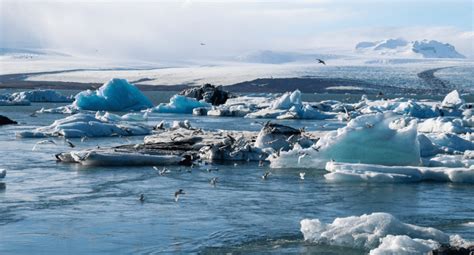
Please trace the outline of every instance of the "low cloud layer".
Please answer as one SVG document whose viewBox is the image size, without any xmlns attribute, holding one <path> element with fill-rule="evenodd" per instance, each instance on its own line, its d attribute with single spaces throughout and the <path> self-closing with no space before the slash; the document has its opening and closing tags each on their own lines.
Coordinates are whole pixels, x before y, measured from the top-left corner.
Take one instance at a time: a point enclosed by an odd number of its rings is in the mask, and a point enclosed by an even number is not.
<svg viewBox="0 0 474 255">
<path fill-rule="evenodd" d="M 343 50 L 351 50 L 358 41 L 367 40 L 377 40 L 393 37 L 402 37 L 408 40 L 434 39 L 453 44 L 463 54 L 473 58 L 472 40 L 474 34 L 471 27 L 436 24 L 432 26 L 414 24 L 409 26 L 388 20 L 374 24 L 364 20 L 367 14 L 363 7 L 374 2 L 330 1 L 262 2 L 242 1 L 233 1 L 225 3 L 214 1 L 98 1 L 21 1 L 1 0 L 0 27 L 1 31 L 0 42 L 2 47 L 17 48 L 47 48 L 65 51 L 71 53 L 151 60 L 180 60 L 212 57 L 233 56 L 250 50 L 267 49 L 293 51 L 309 50 L 314 52 L 322 48 L 336 51 Z M 399 4 L 408 4 L 401 0 Z"/>
</svg>

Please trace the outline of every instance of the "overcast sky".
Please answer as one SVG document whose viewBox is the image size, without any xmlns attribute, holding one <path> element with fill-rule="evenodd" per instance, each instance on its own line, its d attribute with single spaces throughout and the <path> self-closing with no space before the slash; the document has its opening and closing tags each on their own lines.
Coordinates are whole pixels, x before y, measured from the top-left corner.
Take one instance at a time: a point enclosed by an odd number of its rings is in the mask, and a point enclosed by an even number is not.
<svg viewBox="0 0 474 255">
<path fill-rule="evenodd" d="M 456 0 L 434 1 L 417 0 L 379 1 L 373 0 L 351 1 L 332 1 L 326 0 L 304 1 L 196 1 L 192 0 L 180 1 L 76 1 L 48 1 L 0 0 L 0 42 L 2 48 L 48 48 L 72 53 L 97 54 L 127 58 L 146 59 L 162 59 L 231 56 L 254 50 L 267 49 L 273 50 L 318 52 L 324 50 L 330 50 L 336 53 L 342 50 L 352 50 L 357 42 L 365 40 L 376 40 L 400 37 L 409 40 L 434 39 L 453 44 L 460 53 L 474 58 L 473 0 Z M 200 46 L 201 42 L 205 43 L 206 47 Z"/>
</svg>

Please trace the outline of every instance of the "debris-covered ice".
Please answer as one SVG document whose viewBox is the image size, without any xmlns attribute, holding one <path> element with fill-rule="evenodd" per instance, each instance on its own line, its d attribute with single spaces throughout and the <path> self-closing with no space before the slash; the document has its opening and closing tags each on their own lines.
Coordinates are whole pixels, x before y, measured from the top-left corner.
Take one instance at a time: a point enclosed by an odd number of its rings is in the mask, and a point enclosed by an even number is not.
<svg viewBox="0 0 474 255">
<path fill-rule="evenodd" d="M 123 79 L 114 78 L 104 84 L 98 89 L 94 91 L 89 90 L 81 92 L 75 96 L 75 100 L 72 105 L 82 110 L 103 111 L 136 111 L 151 108 L 153 105 L 149 99 L 136 87 L 134 85 Z"/>
</svg>

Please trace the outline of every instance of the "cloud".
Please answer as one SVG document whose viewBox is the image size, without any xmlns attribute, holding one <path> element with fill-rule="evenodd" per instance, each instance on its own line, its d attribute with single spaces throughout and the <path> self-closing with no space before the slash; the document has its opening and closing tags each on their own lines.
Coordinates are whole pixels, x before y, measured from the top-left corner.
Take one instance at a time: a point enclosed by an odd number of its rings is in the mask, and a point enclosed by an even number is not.
<svg viewBox="0 0 474 255">
<path fill-rule="evenodd" d="M 376 40 L 391 37 L 403 37 L 407 39 L 435 39 L 454 44 L 464 54 L 472 56 L 472 32 L 453 27 L 405 27 L 391 27 L 382 23 L 375 27 L 371 26 L 355 28 L 351 28 L 354 22 L 366 19 L 357 2 L 320 0 L 316 1 L 253 1 L 247 0 L 222 2 L 193 0 L 175 1 L 82 1 L 24 1 L 0 0 L 1 9 L 0 22 L 0 44 L 4 47 L 52 48 L 70 53 L 90 54 L 157 61 L 168 59 L 176 60 L 194 58 L 228 56 L 251 50 L 263 49 L 286 50 L 316 49 L 322 47 L 331 48 L 352 49 L 358 40 Z M 206 47 L 201 46 L 200 42 L 206 42 Z"/>
</svg>

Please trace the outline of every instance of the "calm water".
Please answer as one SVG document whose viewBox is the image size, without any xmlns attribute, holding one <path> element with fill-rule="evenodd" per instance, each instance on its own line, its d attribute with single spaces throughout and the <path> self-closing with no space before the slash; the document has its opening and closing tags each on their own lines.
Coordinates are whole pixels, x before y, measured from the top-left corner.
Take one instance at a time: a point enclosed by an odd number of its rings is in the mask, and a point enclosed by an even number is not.
<svg viewBox="0 0 474 255">
<path fill-rule="evenodd" d="M 77 165 L 56 163 L 53 154 L 69 149 L 61 139 L 56 139 L 58 146 L 43 145 L 36 151 L 31 150 L 38 139 L 15 139 L 15 132 L 49 124 L 63 115 L 44 114 L 36 118 L 28 117 L 31 112 L 44 106 L 50 107 L 54 104 L 35 104 L 27 107 L 0 107 L 0 114 L 8 115 L 21 123 L 16 126 L 0 126 L 0 167 L 9 170 L 4 180 L 7 184 L 6 190 L 0 192 L 0 254 L 76 254 L 123 253 L 145 254 L 162 253 L 256 253 L 265 252 L 335 254 L 363 254 L 365 251 L 314 245 L 303 241 L 299 223 L 302 218 L 318 218 L 325 222 L 331 221 L 335 218 L 374 212 L 388 212 L 408 223 L 437 228 L 451 234 L 459 234 L 466 239 L 474 240 L 474 228 L 461 225 L 474 220 L 474 187 L 470 185 L 438 183 L 400 184 L 338 184 L 326 182 L 323 177 L 324 170 L 308 170 L 304 181 L 299 179 L 299 169 L 277 169 L 266 182 L 259 177 L 268 167 L 258 167 L 256 163 L 223 164 L 215 163 L 219 171 L 209 173 L 202 168 L 194 168 L 191 173 L 177 167 L 172 167 L 172 173 L 161 177 L 150 167 L 82 167 Z M 234 118 L 215 118 L 154 114 L 148 124 L 152 125 L 162 120 L 190 119 L 192 125 L 209 129 L 256 130 L 261 128 L 250 119 Z M 82 143 L 77 139 L 70 139 L 80 148 L 116 145 L 130 142 L 121 138 L 94 138 Z M 316 130 L 329 122 L 315 121 L 285 121 L 281 123 Z M 178 203 L 174 202 L 173 192 L 181 188 L 187 192 Z M 152 94 L 155 102 L 167 100 L 169 94 Z M 219 183 L 215 188 L 208 183 L 212 177 L 219 177 Z M 147 197 L 145 203 L 140 203 L 137 198 L 141 192 Z M 131 142 L 140 142 L 144 137 L 131 137 Z M 336 129 L 341 123 L 330 122 Z"/>
</svg>

